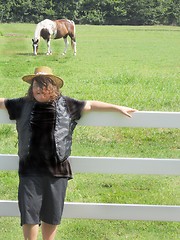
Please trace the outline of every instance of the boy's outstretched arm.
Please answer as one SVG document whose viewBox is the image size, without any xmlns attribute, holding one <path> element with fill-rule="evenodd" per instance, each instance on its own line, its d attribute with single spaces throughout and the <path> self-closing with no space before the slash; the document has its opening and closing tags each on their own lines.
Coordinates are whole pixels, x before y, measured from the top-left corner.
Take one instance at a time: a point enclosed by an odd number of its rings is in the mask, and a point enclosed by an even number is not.
<svg viewBox="0 0 180 240">
<path fill-rule="evenodd" d="M 0 109 L 6 109 L 4 102 L 5 99 L 4 98 L 0 98 Z"/>
<path fill-rule="evenodd" d="M 117 105 L 104 102 L 98 101 L 86 101 L 86 103 L 84 107 L 83 111 L 111 111 L 120 112 L 129 117 L 131 117 L 130 113 L 138 111 L 135 109 L 124 106 Z"/>
</svg>

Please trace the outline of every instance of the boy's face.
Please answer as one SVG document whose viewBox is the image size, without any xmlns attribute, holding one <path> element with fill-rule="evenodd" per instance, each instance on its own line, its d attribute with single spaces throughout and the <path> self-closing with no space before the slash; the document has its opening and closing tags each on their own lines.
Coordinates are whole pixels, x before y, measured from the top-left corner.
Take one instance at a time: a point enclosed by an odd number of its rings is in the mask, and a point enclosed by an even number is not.
<svg viewBox="0 0 180 240">
<path fill-rule="evenodd" d="M 36 101 L 41 102 L 49 102 L 51 99 L 50 92 L 46 87 L 40 88 L 36 81 L 34 81 L 32 87 L 32 89 L 33 95 L 36 100 Z"/>
</svg>

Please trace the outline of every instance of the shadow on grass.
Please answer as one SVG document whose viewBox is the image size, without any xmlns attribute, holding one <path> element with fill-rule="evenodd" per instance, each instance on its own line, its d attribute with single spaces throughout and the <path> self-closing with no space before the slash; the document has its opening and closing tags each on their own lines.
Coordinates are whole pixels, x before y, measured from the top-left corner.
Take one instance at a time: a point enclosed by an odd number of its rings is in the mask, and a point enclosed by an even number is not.
<svg viewBox="0 0 180 240">
<path fill-rule="evenodd" d="M 45 53 L 40 53 L 37 55 L 32 54 L 34 53 L 16 53 L 16 55 L 21 56 L 32 56 L 37 57 L 38 55 L 45 56 L 47 54 Z"/>
</svg>

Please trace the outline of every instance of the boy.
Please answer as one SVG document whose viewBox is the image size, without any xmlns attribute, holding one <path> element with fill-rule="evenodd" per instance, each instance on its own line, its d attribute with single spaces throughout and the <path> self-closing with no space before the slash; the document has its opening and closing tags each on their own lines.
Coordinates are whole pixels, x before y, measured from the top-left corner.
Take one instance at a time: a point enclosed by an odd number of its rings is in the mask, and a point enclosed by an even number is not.
<svg viewBox="0 0 180 240">
<path fill-rule="evenodd" d="M 76 125 L 76 121 L 80 119 L 84 111 L 104 110 L 109 111 L 117 111 L 131 118 L 130 113 L 137 111 L 131 108 L 112 104 L 98 101 L 80 101 L 61 95 L 59 90 L 63 85 L 63 79 L 54 75 L 49 67 L 42 66 L 35 69 L 34 74 L 25 76 L 21 79 L 30 84 L 27 96 L 15 99 L 8 99 L 0 98 L 0 109 L 6 109 L 11 120 L 16 120 L 16 124 L 18 135 L 18 145 L 19 167 L 18 171 L 19 177 L 18 201 L 21 218 L 21 223 L 25 240 L 36 240 L 38 235 L 39 225 L 42 224 L 42 232 L 43 240 L 54 240 L 56 233 L 58 224 L 60 224 L 68 180 L 72 178 L 71 167 L 68 160 L 71 152 L 72 138 L 73 131 Z"/>
</svg>

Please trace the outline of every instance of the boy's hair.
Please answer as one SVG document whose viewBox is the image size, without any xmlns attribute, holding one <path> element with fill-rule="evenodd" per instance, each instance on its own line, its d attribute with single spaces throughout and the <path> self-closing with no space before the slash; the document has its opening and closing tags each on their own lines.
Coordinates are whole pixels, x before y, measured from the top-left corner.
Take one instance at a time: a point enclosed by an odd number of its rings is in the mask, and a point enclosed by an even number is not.
<svg viewBox="0 0 180 240">
<path fill-rule="evenodd" d="M 61 94 L 59 90 L 59 89 L 54 81 L 50 78 L 44 75 L 45 76 L 40 75 L 42 76 L 37 76 L 33 78 L 31 85 L 28 90 L 27 94 L 27 98 L 28 97 L 32 100 L 34 100 L 33 92 L 32 90 L 33 86 L 33 82 L 36 81 L 39 87 L 42 89 L 45 87 L 46 89 L 50 90 L 50 96 L 52 101 L 57 99 L 60 95 Z"/>
</svg>

